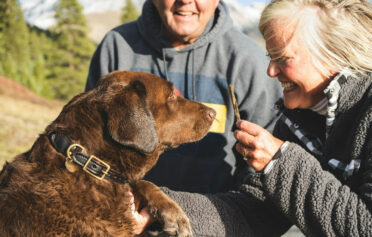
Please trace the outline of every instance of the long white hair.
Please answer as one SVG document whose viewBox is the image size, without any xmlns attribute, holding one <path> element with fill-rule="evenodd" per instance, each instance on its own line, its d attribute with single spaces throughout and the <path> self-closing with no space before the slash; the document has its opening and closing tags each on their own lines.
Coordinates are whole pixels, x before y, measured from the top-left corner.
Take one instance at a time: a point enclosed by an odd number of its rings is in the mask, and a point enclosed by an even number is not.
<svg viewBox="0 0 372 237">
<path fill-rule="evenodd" d="M 372 5 L 366 1 L 362 0 L 272 0 L 263 11 L 259 23 L 259 29 L 266 41 L 271 38 L 273 33 L 268 26 L 275 20 L 282 20 L 287 24 L 288 28 L 292 27 L 294 30 L 291 36 L 285 44 L 288 45 L 292 39 L 296 38 L 302 42 L 306 49 L 311 53 L 313 62 L 316 68 L 325 76 L 330 76 L 330 71 L 339 72 L 345 68 L 349 68 L 349 73 L 354 74 L 372 72 Z M 276 49 L 283 53 L 286 48 Z"/>
</svg>

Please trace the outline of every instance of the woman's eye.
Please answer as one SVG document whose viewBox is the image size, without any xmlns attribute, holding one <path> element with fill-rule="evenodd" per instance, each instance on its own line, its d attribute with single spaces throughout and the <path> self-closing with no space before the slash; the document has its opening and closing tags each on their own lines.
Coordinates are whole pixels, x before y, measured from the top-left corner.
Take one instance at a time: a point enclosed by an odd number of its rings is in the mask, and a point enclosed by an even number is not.
<svg viewBox="0 0 372 237">
<path fill-rule="evenodd" d="M 266 55 L 270 60 L 272 58 L 270 54 L 268 53 L 266 53 Z"/>
<path fill-rule="evenodd" d="M 288 61 L 289 57 L 287 57 L 281 56 L 283 57 L 279 57 L 272 59 L 271 60 L 276 63 L 286 63 Z"/>
<path fill-rule="evenodd" d="M 290 58 L 288 57 L 283 56 L 279 57 L 273 57 L 268 53 L 266 53 L 266 56 L 270 58 L 269 59 L 276 63 L 284 63 Z"/>
</svg>

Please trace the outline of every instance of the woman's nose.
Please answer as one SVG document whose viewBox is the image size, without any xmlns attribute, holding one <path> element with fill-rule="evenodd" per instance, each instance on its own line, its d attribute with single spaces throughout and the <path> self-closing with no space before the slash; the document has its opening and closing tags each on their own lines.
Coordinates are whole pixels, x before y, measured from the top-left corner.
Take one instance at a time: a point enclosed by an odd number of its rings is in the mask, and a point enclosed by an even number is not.
<svg viewBox="0 0 372 237">
<path fill-rule="evenodd" d="M 277 77 L 277 76 L 280 71 L 280 70 L 277 64 L 272 60 L 271 59 L 267 69 L 267 75 L 271 77 Z"/>
</svg>

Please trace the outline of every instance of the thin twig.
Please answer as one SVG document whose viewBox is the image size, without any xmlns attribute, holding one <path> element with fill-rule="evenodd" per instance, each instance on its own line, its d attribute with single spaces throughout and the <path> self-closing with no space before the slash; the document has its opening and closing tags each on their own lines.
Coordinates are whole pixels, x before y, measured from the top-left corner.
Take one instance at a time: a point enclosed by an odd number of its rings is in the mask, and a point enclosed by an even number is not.
<svg viewBox="0 0 372 237">
<path fill-rule="evenodd" d="M 236 121 L 239 121 L 240 119 L 240 115 L 239 111 L 238 106 L 234 92 L 234 88 L 233 85 L 229 85 L 229 90 L 232 101 L 232 102 L 234 109 L 234 110 Z"/>
</svg>

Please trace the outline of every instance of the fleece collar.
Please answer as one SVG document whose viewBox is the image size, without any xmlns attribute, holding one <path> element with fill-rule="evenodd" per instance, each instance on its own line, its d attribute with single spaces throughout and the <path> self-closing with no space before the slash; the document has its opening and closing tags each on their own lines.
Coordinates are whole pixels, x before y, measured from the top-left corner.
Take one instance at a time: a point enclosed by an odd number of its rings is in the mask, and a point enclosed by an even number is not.
<svg viewBox="0 0 372 237">
<path fill-rule="evenodd" d="M 346 70 L 342 70 L 332 81 L 328 87 L 324 91 L 328 100 L 326 127 L 327 138 L 335 119 L 339 113 L 344 113 L 362 99 L 361 97 L 365 95 L 365 92 L 372 84 L 370 75 L 366 77 L 361 76 L 357 77 L 350 75 Z M 294 135 L 316 156 L 322 156 L 322 149 L 323 145 L 320 139 L 309 136 L 306 131 L 301 128 L 283 113 L 285 109 L 282 98 L 276 104 L 275 108 L 280 112 L 280 120 L 286 124 Z M 360 168 L 360 159 L 353 159 L 348 164 L 340 161 L 335 158 L 331 158 L 328 162 L 328 165 L 334 169 L 341 170 L 343 171 L 343 178 L 346 180 L 355 172 Z"/>
</svg>

